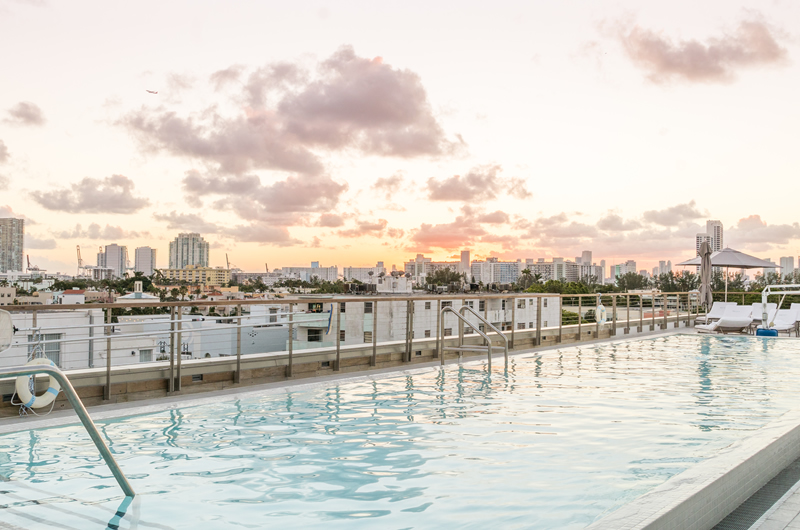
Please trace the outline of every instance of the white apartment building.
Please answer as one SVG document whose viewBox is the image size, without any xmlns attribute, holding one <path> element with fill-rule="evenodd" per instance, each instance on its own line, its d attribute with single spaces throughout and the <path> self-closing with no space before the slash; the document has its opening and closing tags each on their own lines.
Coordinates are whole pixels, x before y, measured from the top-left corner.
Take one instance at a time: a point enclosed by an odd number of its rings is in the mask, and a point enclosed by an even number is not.
<svg viewBox="0 0 800 530">
<path fill-rule="evenodd" d="M 14 271 L 23 272 L 24 236 L 24 219 L 10 218 L 0 218 L 0 273 L 5 273 Z"/>
<path fill-rule="evenodd" d="M 698 233 L 696 236 L 696 254 L 699 256 L 700 247 L 703 242 L 708 242 L 713 253 L 714 252 L 724 249 L 723 232 L 723 226 L 721 222 L 717 220 L 708 220 L 706 226 L 706 233 Z"/>
<path fill-rule="evenodd" d="M 157 267 L 156 262 L 157 250 L 147 246 L 143 247 L 139 247 L 135 249 L 135 259 L 134 272 L 141 272 L 146 276 L 152 276 Z"/>
<path fill-rule="evenodd" d="M 510 262 L 501 262 L 495 257 L 491 257 L 484 261 L 474 260 L 471 265 L 471 281 L 474 277 L 475 282 L 483 282 L 484 286 L 490 283 L 513 283 L 517 281 L 524 267 L 521 260 Z"/>
<path fill-rule="evenodd" d="M 320 267 L 318 262 L 312 262 L 312 267 L 283 267 L 280 271 L 283 277 L 288 278 L 295 278 L 309 282 L 315 277 L 323 281 L 336 282 L 339 277 L 338 266 Z"/>
<path fill-rule="evenodd" d="M 378 297 L 371 297 L 363 302 L 340 303 L 331 295 L 330 302 L 301 304 L 295 309 L 305 313 L 293 316 L 297 329 L 297 336 L 293 345 L 294 349 L 335 347 L 337 330 L 341 346 L 371 344 L 374 332 L 376 342 L 405 341 L 407 301 L 383 301 Z M 514 318 L 518 330 L 536 328 L 536 299 L 484 299 L 480 298 L 442 301 L 457 310 L 465 303 L 501 330 L 510 331 L 512 326 L 512 304 L 516 303 Z M 438 311 L 437 300 L 413 300 L 413 339 L 436 338 Z M 542 301 L 542 328 L 558 327 L 561 315 L 558 297 L 545 297 Z M 443 334 L 450 337 L 458 334 L 458 318 L 451 314 L 445 314 Z M 484 328 L 474 316 L 466 314 L 473 327 L 467 326 L 464 331 L 467 335 L 474 333 L 473 328 Z M 336 328 L 336 310 L 341 310 L 340 325 Z M 373 319 L 377 319 L 377 331 L 373 326 Z"/>
<path fill-rule="evenodd" d="M 202 267 L 209 267 L 209 245 L 199 233 L 181 233 L 170 243 L 169 250 L 169 269 L 183 269 L 190 265 L 196 265 Z"/>
<path fill-rule="evenodd" d="M 380 273 L 386 274 L 386 269 L 383 265 L 383 262 L 379 262 L 375 267 L 345 267 L 343 270 L 342 277 L 344 281 L 356 280 L 365 283 L 371 283 L 378 279 Z"/>
<path fill-rule="evenodd" d="M 613 277 L 617 278 L 624 275 L 628 273 L 638 273 L 635 260 L 628 260 L 625 262 L 620 264 L 612 265 Z"/>
<path fill-rule="evenodd" d="M 109 268 L 113 277 L 120 278 L 124 277 L 128 266 L 128 254 L 127 247 L 115 244 L 111 244 L 105 246 L 103 251 L 97 253 L 97 268 Z"/>
<path fill-rule="evenodd" d="M 526 259 L 524 268 L 530 269 L 533 274 L 537 274 L 541 277 L 542 281 L 548 281 L 550 280 L 572 282 L 577 281 L 581 278 L 581 268 L 578 264 L 560 257 L 557 257 L 548 262 L 543 258 L 538 258 L 534 263 L 534 259 Z"/>
<path fill-rule="evenodd" d="M 791 256 L 787 257 L 780 257 L 780 272 L 783 278 L 790 276 L 794 273 L 795 266 L 794 257 Z"/>
</svg>

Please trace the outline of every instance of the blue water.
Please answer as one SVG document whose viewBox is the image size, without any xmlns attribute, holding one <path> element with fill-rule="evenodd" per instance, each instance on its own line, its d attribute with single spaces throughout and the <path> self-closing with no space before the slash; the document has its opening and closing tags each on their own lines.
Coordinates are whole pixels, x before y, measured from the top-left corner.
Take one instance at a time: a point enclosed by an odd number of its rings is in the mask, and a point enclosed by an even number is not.
<svg viewBox="0 0 800 530">
<path fill-rule="evenodd" d="M 357 527 L 410 528 L 450 527 L 581 528 L 796 406 L 800 362 L 800 340 L 678 335 L 664 338 L 567 348 L 537 356 L 511 358 L 507 370 L 499 357 L 490 374 L 481 362 L 416 373 L 268 393 L 245 399 L 97 422 L 138 494 L 132 505 L 123 504 L 118 487 L 80 425 L 0 435 L 0 521 L 29 528 L 41 524 L 56 528 L 114 528 L 350 528 Z"/>
</svg>

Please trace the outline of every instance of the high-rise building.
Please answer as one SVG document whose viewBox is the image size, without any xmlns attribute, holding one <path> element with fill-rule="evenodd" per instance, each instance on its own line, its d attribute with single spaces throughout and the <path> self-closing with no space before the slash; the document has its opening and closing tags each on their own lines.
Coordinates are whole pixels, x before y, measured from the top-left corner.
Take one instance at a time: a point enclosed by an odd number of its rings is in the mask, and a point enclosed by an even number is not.
<svg viewBox="0 0 800 530">
<path fill-rule="evenodd" d="M 723 241 L 723 226 L 721 222 L 717 220 L 707 220 L 706 232 L 711 238 L 711 248 L 712 252 L 720 251 L 724 248 Z"/>
<path fill-rule="evenodd" d="M 470 268 L 470 251 L 466 250 L 461 251 L 460 258 L 460 271 L 458 272 L 465 273 L 469 273 L 471 269 Z"/>
<path fill-rule="evenodd" d="M 154 249 L 150 247 L 139 247 L 135 249 L 135 257 L 134 272 L 141 272 L 146 276 L 151 276 L 157 267 L 156 262 L 157 249 Z"/>
<path fill-rule="evenodd" d="M 652 272 L 653 277 L 656 277 L 660 275 L 661 274 L 660 269 L 659 267 L 653 267 Z"/>
<path fill-rule="evenodd" d="M 582 254 L 580 263 L 584 265 L 593 265 L 592 256 L 592 251 L 583 251 Z"/>
<path fill-rule="evenodd" d="M 169 269 L 182 269 L 190 265 L 196 265 L 202 267 L 209 267 L 209 243 L 204 240 L 198 233 L 180 233 L 170 245 L 169 250 Z"/>
<path fill-rule="evenodd" d="M 787 277 L 792 275 L 794 271 L 795 267 L 794 257 L 791 256 L 787 257 L 780 257 L 780 271 L 783 278 Z"/>
<path fill-rule="evenodd" d="M 633 260 L 628 260 L 624 263 L 618 264 L 612 266 L 613 277 L 617 278 L 624 275 L 628 273 L 637 273 L 636 262 Z"/>
<path fill-rule="evenodd" d="M 2 218 L 0 221 L 0 272 L 5 273 L 11 271 L 23 271 L 24 220 L 15 218 Z"/>
<path fill-rule="evenodd" d="M 125 276 L 126 271 L 128 264 L 128 256 L 127 247 L 115 244 L 105 245 L 103 250 L 97 254 L 97 267 L 102 268 L 108 268 L 113 277 L 121 278 Z"/>
<path fill-rule="evenodd" d="M 600 283 L 605 283 L 605 281 L 607 277 L 606 261 L 601 259 L 600 263 L 600 267 L 602 270 L 601 276 L 597 277 Z"/>
</svg>

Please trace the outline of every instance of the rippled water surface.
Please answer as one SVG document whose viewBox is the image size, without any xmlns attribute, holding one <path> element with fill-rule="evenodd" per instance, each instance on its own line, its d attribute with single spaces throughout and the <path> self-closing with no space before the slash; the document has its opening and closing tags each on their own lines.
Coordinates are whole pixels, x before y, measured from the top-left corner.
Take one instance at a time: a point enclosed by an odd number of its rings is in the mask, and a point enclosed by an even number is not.
<svg viewBox="0 0 800 530">
<path fill-rule="evenodd" d="M 368 381 L 358 381 L 269 393 L 247 399 L 98 422 L 117 459 L 139 494 L 129 506 L 81 426 L 68 426 L 0 436 L 0 521 L 29 528 L 44 525 L 53 528 L 194 528 L 341 528 L 364 527 L 397 528 L 464 527 L 581 528 L 794 407 L 800 364 L 800 341 L 676 335 L 664 338 L 569 348 L 510 361 L 507 370 L 498 359 L 491 373 L 478 363 Z"/>
</svg>

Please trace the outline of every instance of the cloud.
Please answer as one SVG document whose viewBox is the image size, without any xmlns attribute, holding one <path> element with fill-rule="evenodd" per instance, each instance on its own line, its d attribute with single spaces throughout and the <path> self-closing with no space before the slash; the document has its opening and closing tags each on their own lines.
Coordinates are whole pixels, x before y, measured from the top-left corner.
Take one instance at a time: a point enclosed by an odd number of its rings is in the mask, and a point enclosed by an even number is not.
<svg viewBox="0 0 800 530">
<path fill-rule="evenodd" d="M 767 250 L 775 246 L 789 245 L 790 241 L 800 239 L 800 226 L 797 222 L 790 224 L 769 225 L 758 215 L 751 215 L 741 219 L 725 233 L 726 240 L 731 242 L 735 245 L 740 245 L 758 251 Z"/>
<path fill-rule="evenodd" d="M 315 177 L 290 176 L 283 180 L 266 185 L 262 184 L 260 178 L 254 175 L 221 176 L 190 171 L 183 180 L 182 186 L 189 203 L 199 202 L 203 196 L 220 196 L 212 205 L 216 209 L 233 211 L 241 218 L 249 220 L 276 220 L 278 215 L 285 223 L 293 217 L 288 214 L 307 213 L 327 213 L 336 208 L 342 194 L 348 189 L 347 184 L 337 182 L 328 176 L 323 175 Z"/>
<path fill-rule="evenodd" d="M 253 223 L 249 225 L 242 225 L 222 230 L 223 235 L 230 237 L 239 242 L 248 242 L 267 243 L 279 246 L 290 246 L 302 244 L 302 241 L 291 237 L 287 228 L 272 226 L 266 223 Z"/>
<path fill-rule="evenodd" d="M 6 176 L 0 174 L 0 191 L 4 191 L 8 189 L 10 185 L 10 179 Z"/>
<path fill-rule="evenodd" d="M 38 224 L 32 219 L 20 213 L 15 213 L 12 208 L 8 205 L 0 205 L 0 218 L 20 218 L 25 220 L 25 224 L 26 226 Z"/>
<path fill-rule="evenodd" d="M 134 182 L 126 176 L 116 174 L 102 179 L 97 179 L 86 177 L 79 182 L 71 185 L 69 189 L 49 191 L 35 191 L 31 193 L 32 198 L 46 209 L 71 213 L 112 213 L 127 214 L 134 213 L 149 205 L 150 201 L 146 198 L 134 196 Z"/>
<path fill-rule="evenodd" d="M 435 201 L 462 201 L 466 202 L 495 200 L 501 192 L 520 199 L 528 198 L 532 194 L 527 190 L 525 179 L 517 178 L 506 179 L 499 176 L 503 168 L 499 165 L 484 165 L 474 167 L 466 175 L 456 175 L 443 179 L 429 178 L 426 184 L 428 191 L 428 199 Z"/>
<path fill-rule="evenodd" d="M 149 232 L 126 231 L 121 226 L 112 226 L 107 224 L 103 227 L 96 223 L 92 223 L 84 230 L 81 224 L 76 224 L 74 229 L 62 231 L 54 234 L 60 239 L 101 239 L 110 240 L 133 239 L 150 236 Z"/>
<path fill-rule="evenodd" d="M 370 59 L 357 56 L 351 47 L 345 45 L 318 66 L 319 78 L 309 83 L 296 93 L 288 93 L 278 105 L 279 113 L 285 117 L 287 130 L 305 142 L 330 148 L 354 147 L 366 153 L 391 156 L 412 157 L 423 155 L 438 155 L 450 152 L 456 147 L 444 138 L 443 130 L 434 116 L 427 98 L 427 94 L 418 75 L 408 70 L 396 69 L 384 63 L 381 58 Z"/>
<path fill-rule="evenodd" d="M 374 181 L 370 188 L 383 195 L 386 200 L 390 200 L 392 193 L 396 192 L 403 184 L 405 180 L 405 176 L 403 172 L 397 172 L 389 177 L 380 177 Z"/>
<path fill-rule="evenodd" d="M 29 233 L 24 235 L 24 242 L 25 248 L 30 249 L 56 249 L 56 243 L 55 239 L 51 238 L 48 239 L 40 238 Z"/>
<path fill-rule="evenodd" d="M 315 226 L 322 227 L 326 227 L 335 228 L 340 227 L 344 225 L 344 219 L 341 215 L 330 213 L 326 213 L 321 215 L 315 224 Z"/>
<path fill-rule="evenodd" d="M 617 214 L 609 212 L 597 222 L 597 228 L 609 231 L 627 231 L 636 230 L 642 227 L 642 224 L 636 220 L 626 220 Z"/>
<path fill-rule="evenodd" d="M 381 237 L 388 225 L 388 221 L 385 219 L 379 219 L 375 221 L 361 221 L 357 223 L 355 228 L 347 230 L 341 230 L 337 232 L 338 236 L 349 238 L 354 238 L 367 236 L 370 237 Z"/>
<path fill-rule="evenodd" d="M 168 229 L 183 231 L 205 233 L 215 233 L 219 230 L 219 226 L 215 223 L 207 221 L 204 217 L 198 214 L 191 214 L 179 213 L 173 211 L 167 214 L 154 214 L 154 218 L 159 221 L 165 223 Z"/>
<path fill-rule="evenodd" d="M 677 205 L 661 210 L 650 210 L 644 212 L 643 217 L 645 221 L 663 226 L 677 226 L 690 221 L 707 216 L 707 213 L 699 211 L 694 200 L 687 203 Z"/>
<path fill-rule="evenodd" d="M 516 248 L 519 243 L 519 238 L 515 236 L 511 235 L 502 235 L 490 234 L 484 236 L 480 238 L 481 243 L 499 244 L 504 250 Z"/>
<path fill-rule="evenodd" d="M 45 124 L 46 120 L 42 111 L 37 105 L 31 102 L 21 101 L 7 110 L 8 117 L 4 121 L 13 125 L 34 126 L 41 126 Z"/>
<path fill-rule="evenodd" d="M 491 224 L 505 224 L 509 223 L 510 219 L 508 214 L 499 210 L 489 213 L 477 215 L 476 222 Z"/>
<path fill-rule="evenodd" d="M 10 157 L 10 155 L 6 145 L 5 144 L 3 140 L 0 140 L 0 163 L 6 163 Z"/>
<path fill-rule="evenodd" d="M 748 20 L 742 20 L 734 31 L 726 33 L 719 37 L 710 38 L 703 42 L 692 39 L 675 42 L 661 33 L 635 26 L 621 30 L 619 36 L 625 51 L 634 64 L 648 72 L 648 79 L 656 84 L 679 80 L 693 82 L 729 82 L 734 80 L 738 71 L 745 68 L 780 64 L 786 62 L 787 50 L 779 45 L 776 39 L 777 32 L 757 16 Z"/>
<path fill-rule="evenodd" d="M 232 65 L 232 66 L 213 72 L 209 77 L 209 81 L 214 87 L 217 92 L 223 89 L 229 84 L 239 82 L 241 76 L 244 70 L 244 67 L 240 65 Z"/>
<path fill-rule="evenodd" d="M 395 69 L 379 60 L 358 57 L 351 47 L 343 47 L 308 71 L 300 65 L 285 62 L 267 65 L 251 73 L 244 85 L 239 81 L 244 74 L 243 68 L 237 65 L 212 73 L 208 81 L 220 91 L 233 84 L 241 88 L 234 97 L 239 113 L 227 116 L 216 106 L 188 115 L 181 115 L 169 108 L 144 106 L 123 116 L 118 122 L 134 133 L 146 151 L 165 151 L 177 156 L 185 156 L 217 165 L 217 170 L 224 173 L 239 174 L 261 169 L 283 171 L 312 176 L 324 173 L 323 163 L 313 150 L 337 151 L 353 149 L 365 154 L 402 157 L 437 156 L 457 151 L 460 144 L 448 141 L 431 108 L 419 76 L 407 70 Z"/>
<path fill-rule="evenodd" d="M 412 230 L 410 239 L 411 245 L 409 250 L 419 252 L 435 247 L 447 250 L 459 249 L 470 246 L 480 237 L 486 235 L 486 231 L 482 227 L 459 215 L 452 223 L 434 224 L 423 223 L 418 229 Z"/>
</svg>

